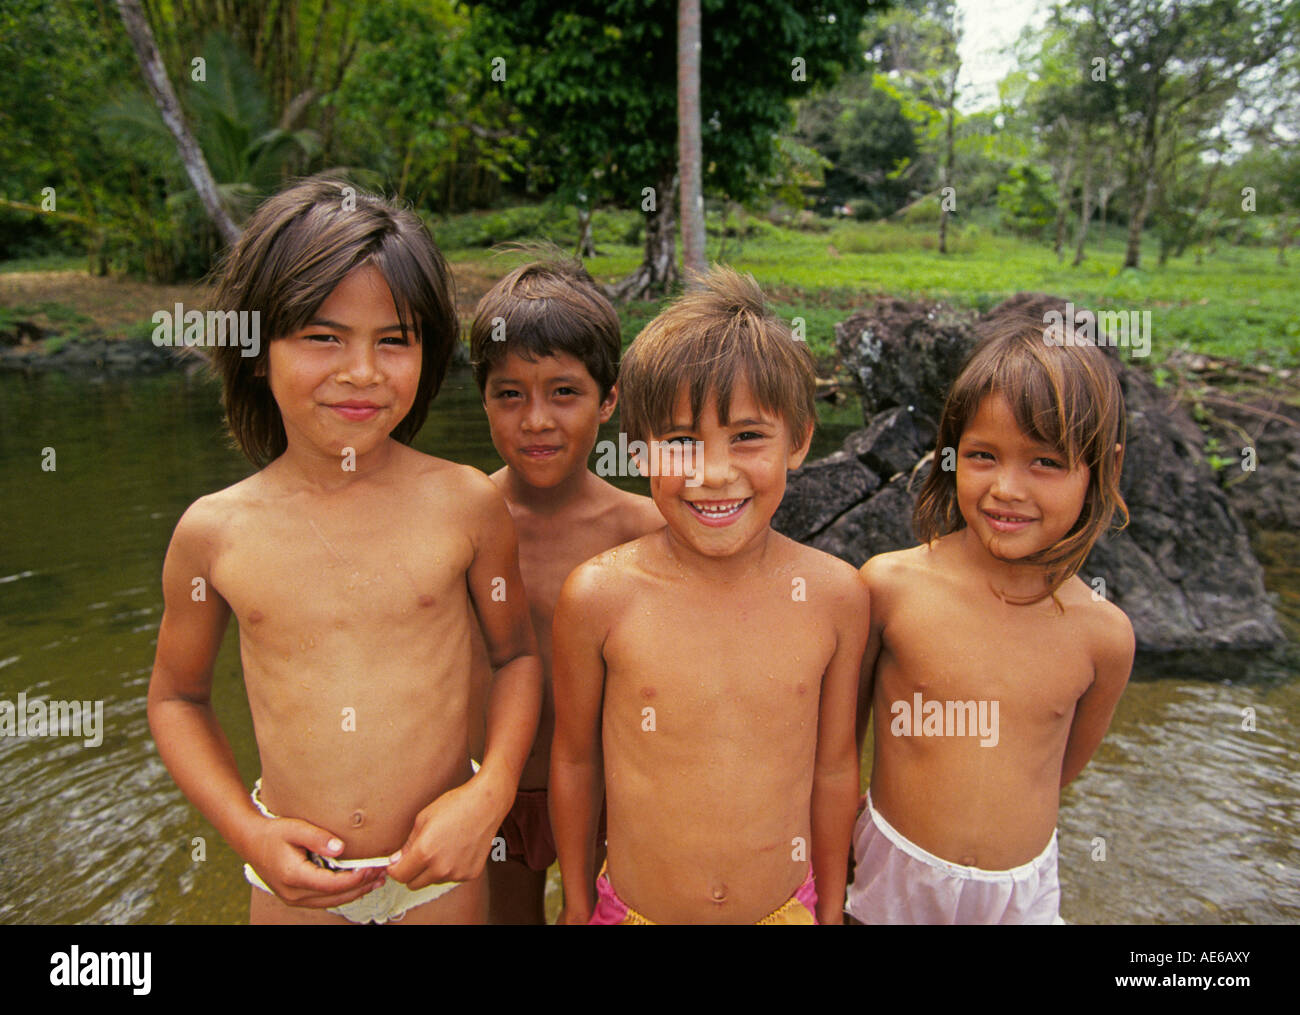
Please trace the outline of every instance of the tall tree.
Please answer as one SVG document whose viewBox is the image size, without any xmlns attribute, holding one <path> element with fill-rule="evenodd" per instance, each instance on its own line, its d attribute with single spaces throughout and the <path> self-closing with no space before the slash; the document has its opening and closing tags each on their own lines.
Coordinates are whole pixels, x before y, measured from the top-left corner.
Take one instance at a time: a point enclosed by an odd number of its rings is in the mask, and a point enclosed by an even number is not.
<svg viewBox="0 0 1300 1015">
<path fill-rule="evenodd" d="M 1191 104 L 1232 96 L 1241 86 L 1244 76 L 1296 45 L 1297 0 L 1071 0 L 1062 6 L 1062 19 L 1082 25 L 1084 38 L 1097 40 L 1104 51 L 1093 53 L 1104 60 L 1108 75 L 1114 75 L 1119 95 L 1118 127 L 1136 140 L 1129 161 L 1129 228 L 1124 267 L 1139 267 L 1142 230 L 1154 205 L 1166 166 L 1161 163 L 1161 155 L 1172 151 L 1166 140 L 1172 126 Z"/>
<path fill-rule="evenodd" d="M 641 267 L 613 288 L 613 296 L 629 299 L 660 292 L 677 278 L 675 231 L 678 178 L 675 0 L 483 0 L 475 15 L 491 17 L 500 48 L 501 84 L 539 135 L 536 153 L 550 168 L 563 192 L 583 191 L 592 202 L 607 201 L 640 208 L 645 216 L 645 246 Z M 871 0 L 775 0 L 762 6 L 700 0 L 706 59 L 701 65 L 701 124 L 704 190 L 742 200 L 758 192 L 777 154 L 777 134 L 791 120 L 790 100 L 816 86 L 832 84 L 845 63 L 860 59 L 858 32 Z"/>
<path fill-rule="evenodd" d="M 161 60 L 152 32 L 137 0 L 117 0 L 118 9 L 127 33 L 136 52 L 145 81 L 158 107 L 163 120 L 174 137 L 182 163 L 208 215 L 224 241 L 233 246 L 239 238 L 240 231 L 221 202 L 216 185 L 206 161 L 185 120 L 181 108 Z"/>
<path fill-rule="evenodd" d="M 678 98 L 679 166 L 681 181 L 681 223 L 684 267 L 690 272 L 701 273 L 706 269 L 705 246 L 705 229 L 702 182 L 702 150 L 700 120 L 700 85 L 701 33 L 699 0 L 679 0 L 678 19 Z"/>
</svg>

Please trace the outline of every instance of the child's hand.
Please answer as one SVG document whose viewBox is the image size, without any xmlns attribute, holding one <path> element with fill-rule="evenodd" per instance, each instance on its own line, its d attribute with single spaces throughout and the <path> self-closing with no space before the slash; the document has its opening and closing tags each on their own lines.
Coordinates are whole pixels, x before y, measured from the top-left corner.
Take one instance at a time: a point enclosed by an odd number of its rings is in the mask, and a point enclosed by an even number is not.
<svg viewBox="0 0 1300 1015">
<path fill-rule="evenodd" d="M 377 887 L 384 878 L 384 868 L 336 872 L 319 867 L 306 857 L 307 850 L 322 856 L 334 857 L 343 851 L 343 843 L 330 832 L 299 819 L 263 819 L 249 862 L 256 872 L 281 900 L 291 905 L 313 908 L 332 908 L 351 902 Z"/>
<path fill-rule="evenodd" d="M 483 874 L 493 838 L 499 827 L 499 816 L 484 802 L 483 797 L 467 783 L 443 794 L 418 814 L 412 831 L 397 855 L 398 860 L 387 868 L 388 875 L 415 891 L 436 883 L 470 881 Z"/>
</svg>

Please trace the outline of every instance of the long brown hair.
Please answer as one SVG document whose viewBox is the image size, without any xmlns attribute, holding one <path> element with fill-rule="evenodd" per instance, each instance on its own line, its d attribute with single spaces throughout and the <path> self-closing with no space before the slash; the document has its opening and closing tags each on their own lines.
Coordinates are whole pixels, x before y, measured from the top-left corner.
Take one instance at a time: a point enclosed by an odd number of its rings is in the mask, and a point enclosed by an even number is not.
<svg viewBox="0 0 1300 1015">
<path fill-rule="evenodd" d="M 1059 450 L 1071 470 L 1082 462 L 1091 470 L 1080 518 L 1060 541 L 1023 559 L 1044 569 L 1048 591 L 1026 603 L 1052 596 L 1066 580 L 1075 575 L 1116 513 L 1122 516 L 1121 528 L 1128 523 L 1128 511 L 1119 489 L 1121 457 L 1115 450 L 1126 443 L 1126 420 L 1123 397 L 1115 369 L 1104 352 L 1092 344 L 1059 344 L 1046 338 L 1044 321 L 1026 314 L 1003 314 L 991 324 L 949 391 L 939 426 L 934 462 L 919 494 L 912 522 L 918 538 L 925 543 L 966 527 L 957 502 L 955 469 L 943 468 L 945 457 L 955 456 L 962 434 L 987 396 L 998 393 L 1006 399 L 1023 434 Z"/>
<path fill-rule="evenodd" d="M 209 349 L 213 369 L 221 381 L 228 428 L 236 444 L 255 465 L 262 467 L 285 451 L 287 440 L 280 411 L 272 395 L 266 373 L 269 343 L 305 326 L 333 290 L 354 268 L 372 263 L 388 283 L 404 333 L 408 327 L 422 348 L 422 369 L 412 408 L 390 436 L 408 444 L 424 423 L 430 403 L 442 384 L 459 331 L 451 272 L 423 224 L 414 213 L 336 179 L 312 178 L 289 187 L 260 204 L 221 264 L 211 306 L 221 311 L 260 311 L 262 345 L 255 356 L 245 357 L 238 345 Z"/>
</svg>

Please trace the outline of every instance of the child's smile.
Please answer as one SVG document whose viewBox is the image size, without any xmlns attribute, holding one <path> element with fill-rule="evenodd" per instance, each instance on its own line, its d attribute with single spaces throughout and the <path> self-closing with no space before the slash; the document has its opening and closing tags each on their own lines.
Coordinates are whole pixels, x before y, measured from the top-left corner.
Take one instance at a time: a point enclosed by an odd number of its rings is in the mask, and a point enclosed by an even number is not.
<svg viewBox="0 0 1300 1015">
<path fill-rule="evenodd" d="M 392 295 L 382 274 L 373 265 L 362 265 L 345 276 L 302 329 L 271 342 L 267 355 L 268 381 L 281 414 L 290 448 L 311 445 L 334 457 L 350 446 L 359 456 L 378 447 L 409 413 L 414 402 L 422 367 L 422 349 L 411 334 L 402 332 Z"/>
<path fill-rule="evenodd" d="M 599 425 L 611 418 L 617 399 L 613 390 L 602 401 L 598 385 L 580 359 L 563 352 L 530 360 L 510 351 L 490 372 L 485 389 L 485 405 L 493 442 L 504 461 L 532 487 L 553 487 L 585 465 L 596 440 Z"/>
<path fill-rule="evenodd" d="M 1070 469 L 1063 452 L 1038 442 L 1021 431 L 1006 399 L 996 392 L 985 398 L 963 433 L 959 444 L 956 483 L 959 509 L 964 520 L 988 552 L 998 560 L 1018 560 L 1054 545 L 1071 532 L 1081 513 L 1088 486 L 1089 468 L 1081 463 Z"/>
<path fill-rule="evenodd" d="M 696 425 L 692 426 L 688 393 L 680 392 L 667 431 L 654 437 L 668 459 L 676 445 L 693 440 L 696 450 L 691 460 L 683 454 L 673 460 L 686 463 L 682 475 L 651 475 L 652 496 L 675 534 L 698 552 L 714 558 L 738 553 L 767 530 L 785 492 L 787 469 L 797 468 L 806 454 L 809 440 L 795 447 L 783 418 L 759 407 L 743 380 L 733 388 L 728 423 L 724 426 L 718 419 L 716 397 L 711 394 Z"/>
</svg>

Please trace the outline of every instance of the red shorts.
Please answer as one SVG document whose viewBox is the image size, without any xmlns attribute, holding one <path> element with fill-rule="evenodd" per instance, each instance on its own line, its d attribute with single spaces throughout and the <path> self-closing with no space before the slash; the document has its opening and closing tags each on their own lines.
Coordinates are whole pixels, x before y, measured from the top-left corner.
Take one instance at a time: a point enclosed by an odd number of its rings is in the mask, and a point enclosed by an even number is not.
<svg viewBox="0 0 1300 1015">
<path fill-rule="evenodd" d="M 548 790 L 544 788 L 518 790 L 514 804 L 500 827 L 499 834 L 505 839 L 507 859 L 524 864 L 535 872 L 544 872 L 556 861 L 557 853 L 548 811 Z M 606 813 L 602 804 L 596 842 L 603 846 L 606 833 Z"/>
</svg>

